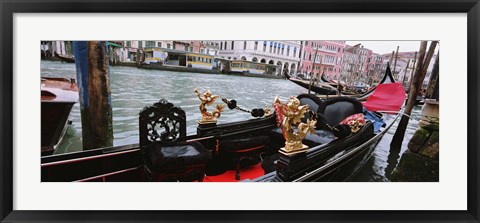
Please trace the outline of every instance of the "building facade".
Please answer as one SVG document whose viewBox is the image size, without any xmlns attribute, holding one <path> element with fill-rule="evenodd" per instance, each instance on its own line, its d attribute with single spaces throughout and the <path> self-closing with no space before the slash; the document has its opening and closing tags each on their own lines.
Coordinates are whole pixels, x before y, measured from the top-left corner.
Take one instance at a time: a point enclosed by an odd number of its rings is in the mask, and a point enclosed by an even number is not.
<svg viewBox="0 0 480 223">
<path fill-rule="evenodd" d="M 330 79 L 337 80 L 340 78 L 342 58 L 344 53 L 345 41 L 301 41 L 302 49 L 300 59 L 301 59 L 299 72 L 303 74 L 308 78 L 313 75 L 315 77 L 320 77 L 321 74 Z"/>
<path fill-rule="evenodd" d="M 300 60 L 299 56 L 300 52 L 300 41 L 259 41 L 216 41 L 219 47 L 219 57 L 231 60 L 244 60 L 261 63 L 277 65 L 276 74 L 281 75 L 287 73 L 291 75 L 296 75 L 298 64 Z"/>
<path fill-rule="evenodd" d="M 376 61 L 377 59 L 379 64 L 384 60 L 377 56 L 374 61 L 373 56 L 373 51 L 369 49 L 365 48 L 361 44 L 357 44 L 353 46 L 346 45 L 344 50 L 343 59 L 341 66 L 342 66 L 342 81 L 343 81 L 350 85 L 361 86 L 370 85 L 375 82 L 375 67 L 382 67 L 382 65 L 378 65 Z"/>
<path fill-rule="evenodd" d="M 372 53 L 371 59 L 367 69 L 368 69 L 367 74 L 368 79 L 367 82 L 370 85 L 376 84 L 376 83 L 380 82 L 383 77 L 384 76 L 388 60 L 382 55 L 376 53 Z"/>
<path fill-rule="evenodd" d="M 219 55 L 220 47 L 219 43 L 218 43 L 214 41 L 200 41 L 200 45 L 201 44 L 199 53 L 206 54 L 214 56 L 218 56 Z"/>
<path fill-rule="evenodd" d="M 391 62 L 390 63 L 392 74 L 394 74 L 395 79 L 399 82 L 403 82 L 406 89 L 410 86 L 411 79 L 414 74 L 417 63 L 417 57 L 416 52 L 412 51 L 410 52 L 399 52 L 397 58 L 396 67 L 395 64 L 395 57 L 390 54 L 384 54 L 383 57 L 389 57 Z M 428 84 L 437 54 L 434 54 L 427 69 L 427 72 L 423 81 L 423 87 L 425 88 Z"/>
<path fill-rule="evenodd" d="M 152 47 L 156 47 L 184 51 L 197 53 L 206 54 L 214 56 L 218 56 L 219 52 L 219 48 L 218 44 L 214 41 L 204 41 L 182 40 L 169 40 L 171 41 L 161 40 L 147 41 L 123 41 L 124 48 L 121 53 L 120 60 L 123 62 L 129 62 L 136 61 L 136 53 L 137 49 L 140 49 Z"/>
</svg>

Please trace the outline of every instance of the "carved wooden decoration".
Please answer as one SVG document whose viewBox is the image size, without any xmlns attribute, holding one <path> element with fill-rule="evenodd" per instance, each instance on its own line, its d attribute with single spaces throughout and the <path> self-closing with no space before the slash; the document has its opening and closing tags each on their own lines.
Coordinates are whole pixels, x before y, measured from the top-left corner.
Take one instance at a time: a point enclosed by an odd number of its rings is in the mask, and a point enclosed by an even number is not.
<svg viewBox="0 0 480 223">
<path fill-rule="evenodd" d="M 160 101 L 150 106 L 145 107 L 140 113 L 139 119 L 140 139 L 140 146 L 143 147 L 155 142 L 164 143 L 182 142 L 186 140 L 186 116 L 184 110 L 178 107 L 176 107 L 171 103 L 164 99 L 161 99 Z"/>
</svg>

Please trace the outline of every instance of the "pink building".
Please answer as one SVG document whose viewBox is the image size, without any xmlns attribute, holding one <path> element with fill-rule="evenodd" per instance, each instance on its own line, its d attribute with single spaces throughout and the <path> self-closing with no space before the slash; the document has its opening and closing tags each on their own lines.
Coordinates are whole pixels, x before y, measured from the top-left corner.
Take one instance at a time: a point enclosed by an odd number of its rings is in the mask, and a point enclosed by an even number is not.
<svg viewBox="0 0 480 223">
<path fill-rule="evenodd" d="M 365 80 L 368 82 L 363 84 L 368 84 L 373 81 L 373 77 L 368 76 L 373 75 L 373 71 L 371 72 L 369 71 L 375 69 L 375 63 L 372 59 L 373 52 L 369 49 L 365 48 L 361 44 L 357 44 L 353 46 L 346 46 L 343 57 L 342 70 L 342 79 L 345 81 L 358 81 Z"/>
<path fill-rule="evenodd" d="M 375 53 L 373 53 L 371 57 L 370 63 L 368 64 L 367 81 L 369 84 L 378 83 L 383 77 L 386 67 L 387 58 L 379 54 Z"/>
<path fill-rule="evenodd" d="M 173 41 L 173 49 L 185 51 L 194 52 L 199 53 L 202 46 L 201 41 L 182 40 L 175 40 L 177 41 Z"/>
<path fill-rule="evenodd" d="M 340 78 L 341 68 L 342 59 L 345 45 L 345 41 L 302 41 L 302 51 L 300 65 L 300 73 L 305 74 L 308 78 L 312 72 L 315 77 L 319 77 L 319 74 L 323 74 L 330 79 L 337 80 Z M 314 56 L 317 51 L 317 57 Z M 316 58 L 315 62 L 313 60 Z"/>
</svg>

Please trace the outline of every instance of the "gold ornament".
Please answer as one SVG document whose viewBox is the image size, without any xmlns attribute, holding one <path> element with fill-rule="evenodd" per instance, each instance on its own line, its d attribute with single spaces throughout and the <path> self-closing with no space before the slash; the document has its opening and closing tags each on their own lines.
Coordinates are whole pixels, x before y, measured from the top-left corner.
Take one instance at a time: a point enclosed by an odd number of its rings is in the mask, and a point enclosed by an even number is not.
<svg viewBox="0 0 480 223">
<path fill-rule="evenodd" d="M 264 110 L 263 108 L 264 112 L 264 117 L 265 117 L 269 116 L 273 114 L 271 110 L 272 109 L 267 106 L 265 106 Z"/>
<path fill-rule="evenodd" d="M 206 106 L 211 106 L 219 96 L 215 95 L 213 95 L 211 91 L 207 90 L 202 94 L 197 90 L 199 89 L 195 89 L 194 92 L 197 95 L 201 102 L 199 109 L 202 115 L 202 119 L 199 122 L 199 124 L 205 124 L 216 123 L 218 118 L 221 116 L 221 112 L 223 112 L 225 105 L 221 104 L 216 104 L 216 109 L 212 112 L 208 112 Z"/>
<path fill-rule="evenodd" d="M 274 106 L 276 111 L 282 114 L 278 117 L 283 117 L 281 121 L 281 126 L 284 137 L 286 141 L 285 143 L 285 147 L 281 148 L 281 152 L 287 154 L 298 153 L 309 148 L 301 142 L 306 137 L 307 133 L 314 134 L 315 132 L 316 119 L 311 117 L 307 121 L 307 123 L 302 123 L 301 120 L 309 109 L 309 105 L 300 105 L 300 101 L 295 97 L 291 96 L 289 101 L 287 104 L 283 104 L 278 97 L 275 97 Z M 294 131 L 294 127 L 298 125 L 296 134 Z"/>
</svg>

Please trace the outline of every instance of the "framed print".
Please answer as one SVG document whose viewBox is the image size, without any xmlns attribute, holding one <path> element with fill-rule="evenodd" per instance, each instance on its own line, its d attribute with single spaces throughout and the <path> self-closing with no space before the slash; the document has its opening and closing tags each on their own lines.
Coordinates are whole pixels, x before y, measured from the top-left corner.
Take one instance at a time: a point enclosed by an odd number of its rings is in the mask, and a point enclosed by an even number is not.
<svg viewBox="0 0 480 223">
<path fill-rule="evenodd" d="M 1 222 L 38 221 L 89 221 L 104 222 L 127 221 L 189 222 L 202 221 L 267 222 L 273 221 L 368 222 L 377 220 L 415 222 L 422 221 L 479 222 L 478 120 L 479 1 L 423 1 L 401 2 L 343 1 L 337 2 L 249 1 L 119 1 L 72 2 L 40 1 L 2 1 L 1 120 Z M 394 146 L 397 133 L 403 131 L 398 147 Z M 42 84 L 38 92 L 38 76 Z M 417 101 L 428 105 L 415 106 Z"/>
</svg>

